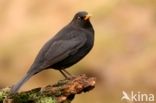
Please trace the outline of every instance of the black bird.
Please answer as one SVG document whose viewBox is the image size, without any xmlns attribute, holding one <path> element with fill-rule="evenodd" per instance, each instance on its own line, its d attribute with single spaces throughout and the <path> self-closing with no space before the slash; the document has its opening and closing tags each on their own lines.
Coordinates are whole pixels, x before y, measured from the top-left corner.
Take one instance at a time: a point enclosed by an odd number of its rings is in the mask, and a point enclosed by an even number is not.
<svg viewBox="0 0 156 103">
<path fill-rule="evenodd" d="M 36 58 L 30 68 L 26 74 L 17 84 L 12 87 L 10 92 L 12 93 L 16 93 L 25 82 L 34 75 L 42 71 L 42 70 L 51 69 L 51 68 L 54 69 L 58 70 L 67 78 L 71 75 L 65 70 L 66 68 L 71 66 L 79 61 L 92 49 L 94 42 L 94 30 L 89 18 L 90 18 L 90 16 L 87 12 L 83 11 L 76 13 L 74 17 L 71 22 L 62 29 L 51 39 L 42 47 Z"/>
</svg>

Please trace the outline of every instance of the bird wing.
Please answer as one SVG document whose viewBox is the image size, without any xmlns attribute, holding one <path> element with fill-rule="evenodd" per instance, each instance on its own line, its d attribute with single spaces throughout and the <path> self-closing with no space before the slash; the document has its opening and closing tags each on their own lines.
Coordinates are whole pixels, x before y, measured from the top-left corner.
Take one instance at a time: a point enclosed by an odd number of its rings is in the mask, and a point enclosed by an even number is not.
<svg viewBox="0 0 156 103">
<path fill-rule="evenodd" d="M 83 37 L 75 37 L 69 40 L 60 40 L 53 42 L 51 46 L 50 46 L 48 50 L 45 54 L 44 58 L 44 62 L 42 66 L 42 68 L 46 68 L 64 59 L 70 55 L 74 54 L 77 50 L 83 46 L 86 41 L 86 38 L 82 36 Z"/>
</svg>

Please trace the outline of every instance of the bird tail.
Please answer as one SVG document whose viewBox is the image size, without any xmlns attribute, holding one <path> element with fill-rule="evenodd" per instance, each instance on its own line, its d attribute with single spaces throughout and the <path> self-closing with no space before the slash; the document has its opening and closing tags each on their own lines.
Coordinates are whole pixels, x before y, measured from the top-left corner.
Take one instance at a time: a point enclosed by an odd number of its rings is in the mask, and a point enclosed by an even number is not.
<svg viewBox="0 0 156 103">
<path fill-rule="evenodd" d="M 29 79 L 32 75 L 31 76 L 28 72 L 18 83 L 11 88 L 10 92 L 12 93 L 16 93 L 24 83 L 28 80 L 29 80 Z"/>
</svg>

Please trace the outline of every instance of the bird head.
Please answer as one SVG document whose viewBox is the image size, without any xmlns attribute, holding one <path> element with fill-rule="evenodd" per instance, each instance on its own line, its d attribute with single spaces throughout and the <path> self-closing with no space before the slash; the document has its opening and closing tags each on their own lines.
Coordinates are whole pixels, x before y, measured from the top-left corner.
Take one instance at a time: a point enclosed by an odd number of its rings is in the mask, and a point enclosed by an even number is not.
<svg viewBox="0 0 156 103">
<path fill-rule="evenodd" d="M 90 17 L 92 16 L 85 11 L 79 11 L 81 12 L 76 13 L 72 21 L 72 23 L 73 23 L 78 26 L 83 27 L 87 27 L 85 28 L 90 27 L 92 26 L 90 22 Z"/>
</svg>

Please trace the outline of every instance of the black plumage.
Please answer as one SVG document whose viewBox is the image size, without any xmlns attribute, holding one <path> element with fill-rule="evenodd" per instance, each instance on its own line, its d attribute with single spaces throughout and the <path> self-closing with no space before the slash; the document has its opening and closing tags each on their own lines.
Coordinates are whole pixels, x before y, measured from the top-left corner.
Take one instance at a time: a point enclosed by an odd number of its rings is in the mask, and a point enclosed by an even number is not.
<svg viewBox="0 0 156 103">
<path fill-rule="evenodd" d="M 40 72 L 43 70 L 50 69 L 54 69 L 58 70 L 66 77 L 68 76 L 64 73 L 70 74 L 65 70 L 68 66 L 69 67 L 76 63 L 80 60 L 92 49 L 94 42 L 94 30 L 90 21 L 88 13 L 84 11 L 82 11 L 77 13 L 76 13 L 74 17 L 70 23 L 63 28 L 51 39 L 43 46 L 37 56 L 32 65 L 26 74 L 22 79 L 21 81 L 20 81 L 15 85 L 11 88 L 11 93 L 16 93 L 25 82 L 31 77 L 39 72 Z"/>
</svg>

